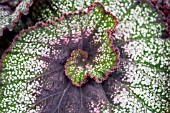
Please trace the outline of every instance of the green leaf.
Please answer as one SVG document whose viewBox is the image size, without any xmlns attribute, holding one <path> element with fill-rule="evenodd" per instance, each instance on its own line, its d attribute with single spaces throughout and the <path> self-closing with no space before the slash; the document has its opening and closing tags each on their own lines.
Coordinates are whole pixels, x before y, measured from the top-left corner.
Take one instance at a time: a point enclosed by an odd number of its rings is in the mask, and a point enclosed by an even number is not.
<svg viewBox="0 0 170 113">
<path fill-rule="evenodd" d="M 1 77 L 2 81 L 0 100 L 1 112 L 49 112 L 47 113 L 62 112 L 67 113 L 71 112 L 80 113 L 110 112 L 119 113 L 164 113 L 169 112 L 169 101 L 170 95 L 169 90 L 170 84 L 170 61 L 170 48 L 170 40 L 164 40 L 160 39 L 162 32 L 165 28 L 165 25 L 155 22 L 162 17 L 147 4 L 129 0 L 104 0 L 99 2 L 104 4 L 105 9 L 110 12 L 118 18 L 119 22 L 112 37 L 114 46 L 118 48 L 120 52 L 120 59 L 121 63 L 115 72 L 111 73 L 107 79 L 101 83 L 97 83 L 90 79 L 85 84 L 80 87 L 71 84 L 69 79 L 66 77 L 64 67 L 66 62 L 74 52 L 73 50 L 83 49 L 83 51 L 87 51 L 92 50 L 93 44 L 89 43 L 90 41 L 82 42 L 73 38 L 68 39 L 68 37 L 72 37 L 80 35 L 84 33 L 88 34 L 93 33 L 94 28 L 99 29 L 104 23 L 100 22 L 101 19 L 92 18 L 96 15 L 100 17 L 102 13 L 92 13 L 91 17 L 81 13 L 78 15 L 76 11 L 80 9 L 87 11 L 86 7 L 98 0 L 93 0 L 85 2 L 75 1 L 77 0 L 69 1 L 53 1 L 48 6 L 50 10 L 44 8 L 40 14 L 40 20 L 47 21 L 49 16 L 46 15 L 51 15 L 49 19 L 56 20 L 48 23 L 50 24 L 39 23 L 34 27 L 22 32 L 16 37 L 14 42 L 7 54 L 3 56 Z M 102 71 L 98 71 L 97 75 L 103 75 L 103 71 L 107 70 L 107 61 L 104 61 L 100 64 L 104 65 Z M 68 74 L 75 73 L 75 67 L 71 68 L 68 68 Z M 107 25 L 100 31 L 103 32 L 113 24 L 105 24 Z M 74 59 L 69 61 L 70 65 L 74 64 Z M 79 82 L 83 80 L 82 78 L 78 78 L 76 82 Z M 109 40 L 102 40 L 103 42 L 108 44 Z M 91 29 L 84 32 L 81 32 L 85 29 Z M 67 12 L 74 12 L 74 16 L 71 14 Z M 93 56 L 93 52 L 87 54 Z M 98 22 L 100 26 L 95 26 Z M 111 54 L 114 59 L 115 54 Z M 47 13 L 51 11 L 53 13 Z M 63 18 L 67 18 L 64 21 Z M 111 64 L 114 65 L 113 61 Z"/>
</svg>

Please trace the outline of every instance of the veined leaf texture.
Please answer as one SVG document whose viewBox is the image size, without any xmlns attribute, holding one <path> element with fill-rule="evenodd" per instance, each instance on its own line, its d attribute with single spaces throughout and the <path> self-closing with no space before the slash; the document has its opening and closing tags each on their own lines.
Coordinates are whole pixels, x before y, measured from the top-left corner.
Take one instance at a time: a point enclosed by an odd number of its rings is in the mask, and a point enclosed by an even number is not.
<svg viewBox="0 0 170 113">
<path fill-rule="evenodd" d="M 5 113 L 166 113 L 170 112 L 170 52 L 169 27 L 169 14 L 166 12 L 169 11 L 169 6 L 168 1 L 163 2 L 154 0 L 149 1 L 145 0 L 56 0 L 45 1 L 39 0 L 34 3 L 28 0 L 26 5 L 31 4 L 30 12 L 27 12 L 29 8 L 24 9 L 25 3 L 21 9 L 32 15 L 31 18 L 37 21 L 36 25 L 22 30 L 19 34 L 15 36 L 11 45 L 4 53 L 0 62 L 0 112 Z M 0 0 L 0 18 L 2 22 L 11 16 L 18 9 L 19 5 L 27 1 L 17 0 L 7 1 L 9 0 Z M 13 19 L 8 21 L 11 25 Z M 0 24 L 3 29 L 5 24 Z"/>
</svg>

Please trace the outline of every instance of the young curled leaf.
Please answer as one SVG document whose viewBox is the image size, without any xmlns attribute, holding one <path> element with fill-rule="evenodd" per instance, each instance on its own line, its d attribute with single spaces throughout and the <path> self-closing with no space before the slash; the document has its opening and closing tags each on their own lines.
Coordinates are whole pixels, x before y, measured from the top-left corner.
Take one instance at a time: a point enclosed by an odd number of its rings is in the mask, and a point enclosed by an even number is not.
<svg viewBox="0 0 170 113">
<path fill-rule="evenodd" d="M 118 49 L 114 48 L 112 43 L 111 36 L 115 27 L 118 23 L 116 18 L 108 12 L 106 12 L 102 5 L 98 4 L 97 2 L 95 7 L 89 7 L 88 14 L 82 15 L 84 14 L 75 15 L 76 17 L 70 15 L 65 18 L 68 23 L 67 27 L 71 33 L 68 34 L 69 35 L 66 40 L 70 41 L 71 43 L 71 38 L 77 39 L 78 41 L 74 43 L 78 43 L 78 48 L 74 48 L 75 52 L 74 50 L 71 54 L 71 56 L 67 61 L 67 62 L 65 66 L 65 72 L 66 74 L 71 80 L 75 85 L 80 86 L 84 83 L 87 76 L 88 76 L 95 79 L 95 81 L 99 83 L 103 80 L 107 78 L 109 73 L 113 72 L 116 67 L 118 66 L 119 62 L 119 53 Z M 74 25 L 78 25 L 80 26 L 75 33 L 72 33 L 74 30 Z"/>
</svg>

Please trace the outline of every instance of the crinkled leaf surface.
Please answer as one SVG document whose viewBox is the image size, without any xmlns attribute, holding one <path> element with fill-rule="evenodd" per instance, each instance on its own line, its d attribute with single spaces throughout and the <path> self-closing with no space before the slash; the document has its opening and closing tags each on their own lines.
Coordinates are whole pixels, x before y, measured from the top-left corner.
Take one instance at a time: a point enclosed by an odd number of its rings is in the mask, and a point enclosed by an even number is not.
<svg viewBox="0 0 170 113">
<path fill-rule="evenodd" d="M 83 12 L 74 13 L 65 15 L 55 22 L 55 21 L 48 25 L 43 23 L 39 23 L 35 28 L 32 28 L 27 31 L 22 33 L 16 38 L 9 54 L 14 54 L 19 55 L 21 51 L 23 51 L 21 54 L 25 57 L 21 63 L 27 59 L 26 65 L 28 64 L 27 70 L 25 66 L 17 69 L 18 71 L 22 71 L 21 68 L 25 68 L 27 71 L 30 70 L 27 77 L 23 74 L 24 79 L 19 82 L 22 84 L 28 85 L 28 87 L 24 87 L 24 85 L 18 88 L 17 94 L 11 94 L 20 96 L 21 91 L 26 91 L 26 94 L 22 94 L 22 96 L 31 93 L 32 95 L 36 92 L 41 93 L 39 97 L 35 100 L 30 101 L 31 97 L 29 94 L 28 100 L 20 100 L 22 104 L 23 109 L 26 110 L 27 104 L 31 104 L 32 101 L 35 101 L 36 111 L 40 106 L 40 110 L 51 112 L 68 112 L 74 110 L 74 112 L 78 112 L 80 108 L 84 112 L 89 112 L 88 105 L 91 101 L 89 99 L 79 102 L 82 104 L 82 108 L 77 107 L 70 99 L 77 98 L 70 94 L 70 97 L 65 96 L 71 91 L 67 91 L 71 89 L 74 91 L 74 87 L 77 91 L 77 87 L 70 82 L 79 86 L 79 80 L 78 83 L 76 77 L 80 80 L 82 79 L 77 76 L 83 76 L 83 79 L 85 79 L 84 73 L 77 71 L 80 74 L 78 75 L 72 71 L 66 69 L 70 67 L 69 65 L 71 61 L 67 60 L 71 56 L 75 56 L 79 57 L 80 53 L 76 54 L 75 50 L 86 51 L 87 55 L 85 59 L 88 64 L 83 64 L 82 68 L 86 67 L 87 65 L 92 66 L 88 73 L 95 77 L 97 81 L 103 77 L 102 72 L 104 73 L 108 71 L 111 71 L 112 67 L 117 66 L 116 60 L 118 60 L 119 56 L 118 50 L 110 45 L 111 41 L 108 36 L 112 31 L 106 31 L 110 29 L 114 29 L 117 23 L 116 18 L 109 13 L 105 11 L 102 5 L 98 3 L 96 3 L 90 7 L 87 13 Z M 47 104 L 45 109 L 43 108 L 44 104 L 44 100 L 50 99 L 50 97 L 56 97 L 56 103 Z M 15 79 L 18 80 L 18 78 L 12 78 L 11 80 L 4 82 L 5 87 L 1 89 L 5 91 L 8 88 L 8 84 L 15 83 Z M 12 70 L 7 65 L 3 65 L 2 73 L 3 72 L 2 78 L 6 76 L 8 70 Z M 67 107 L 66 98 L 70 100 L 70 103 Z M 71 76 L 71 81 L 67 79 L 66 74 L 69 74 L 68 77 Z M 95 101 L 100 101 L 98 97 L 95 97 L 96 93 L 94 96 Z M 81 96 L 83 94 L 79 95 L 80 89 L 79 87 L 78 93 L 74 95 Z M 3 62 L 8 62 L 7 55 Z M 7 105 L 8 109 L 3 110 L 11 110 L 10 105 Z M 79 62 L 76 67 L 80 67 L 81 62 Z M 82 60 L 84 58 L 77 58 L 77 60 Z M 13 102 L 11 106 L 17 106 Z M 65 74 L 63 70 L 68 70 Z M 14 63 L 18 60 L 13 59 Z M 1 106 L 6 107 L 5 103 Z M 39 48 L 38 52 L 33 51 L 38 49 Z M 85 89 L 81 90 L 86 93 Z M 48 92 L 44 92 L 45 90 L 49 90 Z M 24 48 L 19 49 L 20 46 Z M 67 61 L 67 65 L 65 66 L 66 61 Z M 50 38 L 44 38 L 46 37 L 52 37 Z M 35 65 L 33 67 L 33 61 Z M 94 81 L 93 84 L 97 84 Z M 28 80 L 28 83 L 25 81 Z M 101 62 L 97 60 L 103 61 Z M 44 85 L 47 83 L 48 85 Z M 105 54 L 107 57 L 106 59 Z M 36 38 L 33 37 L 36 36 Z"/>
<path fill-rule="evenodd" d="M 68 21 L 68 23 L 67 27 L 71 33 L 67 34 L 70 35 L 65 37 L 68 44 L 71 42 L 70 38 L 74 38 L 75 39 L 74 44 L 79 43 L 78 48 L 74 48 L 75 52 L 74 50 L 71 54 L 71 56 L 67 61 L 67 62 L 65 66 L 66 75 L 72 80 L 74 84 L 79 85 L 86 81 L 85 80 L 86 76 L 90 76 L 91 78 L 95 78 L 96 82 L 101 82 L 102 80 L 107 78 L 109 72 L 115 69 L 111 69 L 114 68 L 118 65 L 119 59 L 119 54 L 118 49 L 117 51 L 115 47 L 109 46 L 112 45 L 110 38 L 111 34 L 112 31 L 109 32 L 109 30 L 113 30 L 114 28 L 117 24 L 117 19 L 113 16 L 104 10 L 102 7 L 96 6 L 92 13 L 88 11 L 90 14 L 78 16 L 76 15 L 72 17 L 72 16 L 67 17 Z M 73 26 L 77 26 L 77 31 L 76 28 Z M 80 49 L 81 50 L 76 50 L 76 49 Z"/>
<path fill-rule="evenodd" d="M 3 34 L 3 30 L 6 28 L 7 28 L 11 31 L 13 28 L 15 24 L 19 19 L 22 14 L 26 15 L 27 13 L 28 15 L 29 7 L 33 4 L 33 0 L 24 0 L 19 2 L 18 0 L 17 3 L 18 5 L 16 6 L 14 12 L 9 6 L 5 5 L 0 5 L 0 36 L 4 35 Z M 13 0 L 10 2 L 14 3 L 13 2 L 15 3 L 16 1 L 14 2 Z"/>
<path fill-rule="evenodd" d="M 121 112 L 130 113 L 160 113 L 169 112 L 169 100 L 170 96 L 169 92 L 170 82 L 170 69 L 169 65 L 170 47 L 170 40 L 160 40 L 161 32 L 165 27 L 162 25 L 157 23 L 156 19 L 161 17 L 157 13 L 150 8 L 148 4 L 138 4 L 129 0 L 115 0 L 117 1 L 102 2 L 107 10 L 111 12 L 118 18 L 119 22 L 112 37 L 114 45 L 119 48 L 121 60 L 121 66 L 103 82 L 99 84 L 92 80 L 91 80 L 81 87 L 75 87 L 65 75 L 64 69 L 64 65 L 71 54 L 68 50 L 80 47 L 82 47 L 81 43 L 74 44 L 72 40 L 68 42 L 64 37 L 72 31 L 73 35 L 83 24 L 78 24 L 80 15 L 74 16 L 76 23 L 80 26 L 74 25 L 61 31 L 64 27 L 68 25 L 68 20 L 64 22 L 56 22 L 49 25 L 41 23 L 37 24 L 35 28 L 32 28 L 27 31 L 20 33 L 19 38 L 16 37 L 13 45 L 8 53 L 3 57 L 3 66 L 1 75 L 2 83 L 1 91 L 2 91 L 0 103 L 1 108 L 0 109 L 3 112 L 17 112 L 21 111 L 26 112 L 69 113 L 69 112 L 76 113 L 91 113 L 106 112 L 123 113 Z M 60 6 L 63 12 L 59 10 L 61 15 L 66 12 L 73 11 L 65 4 L 60 3 Z M 86 7 L 84 3 L 76 1 L 70 3 L 77 8 L 76 10 L 80 8 L 82 9 Z M 88 5 L 95 1 L 89 1 L 85 3 Z M 92 26 L 88 26 L 94 29 L 93 25 L 96 21 L 92 21 Z M 88 16 L 83 19 L 85 24 Z M 71 4 L 67 1 L 64 2 Z M 57 3 L 54 0 L 53 3 Z M 71 30 L 72 27 L 75 30 Z M 68 46 L 64 46 L 65 43 Z"/>
</svg>

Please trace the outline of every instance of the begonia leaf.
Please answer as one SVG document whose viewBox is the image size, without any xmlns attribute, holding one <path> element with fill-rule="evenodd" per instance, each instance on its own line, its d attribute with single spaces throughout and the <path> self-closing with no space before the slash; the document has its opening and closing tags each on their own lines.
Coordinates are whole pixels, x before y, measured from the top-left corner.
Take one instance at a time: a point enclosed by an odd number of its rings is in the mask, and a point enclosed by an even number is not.
<svg viewBox="0 0 170 113">
<path fill-rule="evenodd" d="M 17 22 L 23 13 L 24 15 L 28 14 L 29 10 L 29 7 L 33 4 L 33 0 L 22 0 L 21 2 L 17 1 L 17 3 L 19 2 L 15 8 L 14 9 L 11 7 L 10 6 L 1 4 L 0 7 L 0 36 L 4 35 L 3 34 L 3 30 L 7 28 L 11 31 L 15 25 L 16 21 Z M 11 3 L 13 3 L 12 1 L 14 0 L 12 0 Z"/>
</svg>

